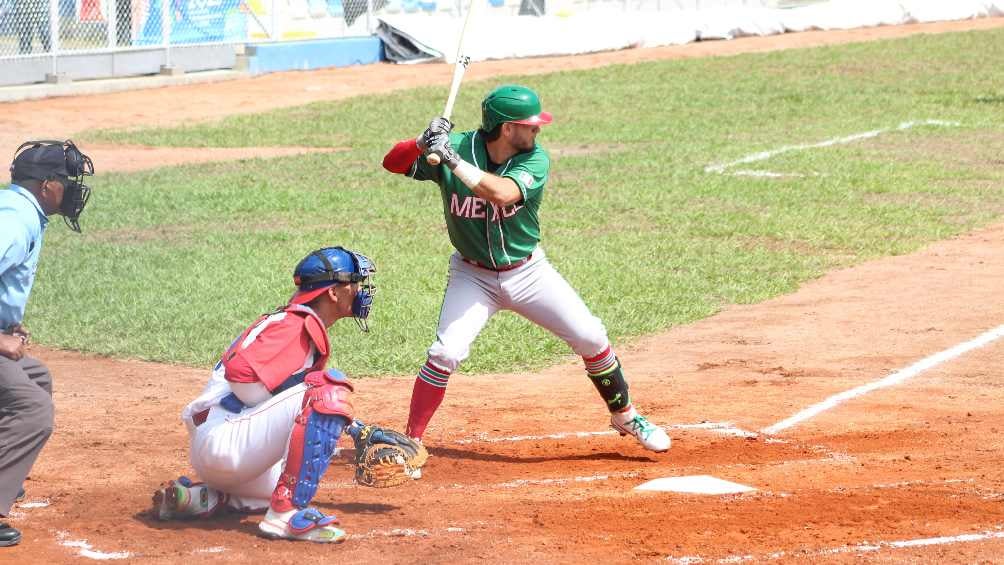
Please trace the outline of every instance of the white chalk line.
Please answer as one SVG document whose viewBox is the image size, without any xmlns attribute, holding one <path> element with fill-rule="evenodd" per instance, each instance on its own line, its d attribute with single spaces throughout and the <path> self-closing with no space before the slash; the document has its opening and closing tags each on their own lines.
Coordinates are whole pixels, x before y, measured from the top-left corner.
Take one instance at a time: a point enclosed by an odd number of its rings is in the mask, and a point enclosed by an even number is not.
<svg viewBox="0 0 1004 565">
<path fill-rule="evenodd" d="M 35 500 L 17 503 L 12 507 L 7 516 L 12 519 L 21 519 L 26 517 L 27 513 L 20 510 L 29 510 L 39 508 L 44 508 L 50 506 L 50 501 L 47 499 L 41 499 L 39 500 Z"/>
<path fill-rule="evenodd" d="M 642 470 L 568 477 L 531 479 L 517 479 L 496 483 L 454 483 L 436 487 L 436 490 L 493 490 L 552 485 L 578 484 L 637 477 L 645 473 L 651 473 L 653 469 L 649 467 Z M 567 432 L 539 435 L 524 435 L 501 437 L 491 437 L 486 434 L 480 434 L 476 437 L 454 440 L 455 444 L 466 445 L 481 443 L 491 444 L 573 438 L 585 438 L 618 435 L 613 429 L 604 431 L 587 431 Z M 808 449 L 823 456 L 819 458 L 780 461 L 776 463 L 785 465 L 796 464 L 846 463 L 855 461 L 853 456 L 833 451 L 821 445 L 802 445 L 787 439 L 775 438 L 766 438 L 766 443 L 777 444 L 790 444 L 801 448 Z M 667 431 L 675 429 L 705 431 L 718 435 L 754 439 L 759 437 L 758 433 L 739 428 L 730 422 L 713 422 L 703 421 L 698 423 L 669 425 L 661 427 Z M 353 481 L 323 481 L 320 486 L 323 488 L 352 489 L 360 486 Z M 739 463 L 716 466 L 722 469 L 750 467 L 748 463 Z"/>
<path fill-rule="evenodd" d="M 552 485 L 559 485 L 573 483 L 586 483 L 599 482 L 614 479 L 638 477 L 642 473 L 638 471 L 627 471 L 629 472 L 610 473 L 564 478 L 534 479 L 517 479 L 505 482 L 487 485 L 487 488 L 517 488 L 527 486 Z M 465 485 L 453 485 L 454 487 L 467 488 Z"/>
<path fill-rule="evenodd" d="M 831 489 L 831 492 L 845 492 L 867 488 L 874 489 L 886 489 L 907 488 L 917 486 L 935 486 L 940 487 L 957 485 L 962 487 L 958 492 L 970 496 L 975 496 L 985 500 L 1004 500 L 1004 493 L 995 490 L 989 489 L 976 483 L 976 479 L 970 478 L 963 478 L 961 479 L 948 479 L 939 481 L 923 480 L 904 481 L 893 483 L 881 484 L 873 485 L 869 487 L 847 487 Z M 952 494 L 952 496 L 959 496 L 959 494 Z"/>
<path fill-rule="evenodd" d="M 782 173 L 760 170 L 753 170 L 738 169 L 727 173 L 733 176 L 757 177 L 764 178 L 800 178 L 808 176 L 823 176 L 818 173 L 814 173 L 809 175 L 798 173 Z"/>
<path fill-rule="evenodd" d="M 74 540 L 68 539 L 70 536 L 69 532 L 63 531 L 57 531 L 56 536 L 59 544 L 65 547 L 75 549 L 79 549 L 78 555 L 88 558 L 98 560 L 115 560 L 126 559 L 134 556 L 131 552 L 105 552 L 94 550 L 92 545 L 85 540 Z"/>
<path fill-rule="evenodd" d="M 704 172 L 724 174 L 726 170 L 734 166 L 766 160 L 778 155 L 790 152 L 831 146 L 841 144 L 846 144 L 865 139 L 873 138 L 884 133 L 909 129 L 914 127 L 926 125 L 948 127 L 961 125 L 959 122 L 929 119 L 927 120 L 901 122 L 897 127 L 883 128 L 830 139 L 815 143 L 783 146 L 776 149 L 751 154 L 732 162 L 709 165 L 705 167 Z M 743 170 L 730 173 L 748 176 L 780 177 L 785 176 L 802 176 L 795 174 L 789 174 Z"/>
<path fill-rule="evenodd" d="M 718 559 L 705 559 L 697 556 L 677 557 L 670 556 L 665 559 L 670 562 L 682 565 L 687 565 L 703 563 L 718 563 L 723 564 L 753 561 L 767 561 L 785 558 L 797 558 L 801 559 L 842 554 L 876 552 L 885 549 L 895 549 L 910 548 L 967 543 L 997 539 L 1004 539 L 1004 532 L 999 524 L 995 529 L 976 533 L 905 540 L 871 542 L 865 541 L 857 544 L 817 550 L 779 551 L 760 556 L 748 555 L 736 555 Z"/>
<path fill-rule="evenodd" d="M 399 537 L 407 538 L 414 537 L 429 537 L 447 534 L 462 534 L 468 531 L 465 527 L 446 527 L 445 528 L 427 529 L 418 529 L 404 528 L 372 530 L 368 532 L 359 534 L 348 533 L 348 539 L 371 539 L 376 538 Z"/>
<path fill-rule="evenodd" d="M 929 369 L 960 356 L 970 351 L 984 346 L 1004 336 L 1004 324 L 986 332 L 970 340 L 925 358 L 903 369 L 898 370 L 884 378 L 848 390 L 832 396 L 762 430 L 763 434 L 774 434 L 809 419 L 846 401 L 881 388 L 897 385 Z"/>
<path fill-rule="evenodd" d="M 531 441 L 573 438 L 582 438 L 617 435 L 620 433 L 612 429 L 602 431 L 587 431 L 567 432 L 539 435 L 522 435 L 492 438 L 486 434 L 481 434 L 476 437 L 456 440 L 455 444 L 464 445 L 478 443 L 497 443 Z M 673 429 L 687 429 L 704 430 L 719 434 L 741 437 L 758 437 L 757 433 L 739 429 L 729 422 L 702 422 L 694 424 L 675 424 L 661 427 L 666 431 Z"/>
<path fill-rule="evenodd" d="M 193 554 L 213 554 L 227 552 L 227 548 L 222 546 L 216 546 L 210 547 L 197 549 L 190 552 Z"/>
</svg>

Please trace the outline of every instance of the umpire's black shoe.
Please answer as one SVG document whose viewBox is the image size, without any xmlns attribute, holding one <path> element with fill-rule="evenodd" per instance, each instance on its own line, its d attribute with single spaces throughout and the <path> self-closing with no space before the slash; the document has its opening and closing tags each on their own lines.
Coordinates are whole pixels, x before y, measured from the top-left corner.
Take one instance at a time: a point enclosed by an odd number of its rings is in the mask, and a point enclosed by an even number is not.
<svg viewBox="0 0 1004 565">
<path fill-rule="evenodd" d="M 0 547 L 12 546 L 18 544 L 21 539 L 21 535 L 20 531 L 13 527 L 12 527 L 5 523 L 0 523 Z"/>
</svg>

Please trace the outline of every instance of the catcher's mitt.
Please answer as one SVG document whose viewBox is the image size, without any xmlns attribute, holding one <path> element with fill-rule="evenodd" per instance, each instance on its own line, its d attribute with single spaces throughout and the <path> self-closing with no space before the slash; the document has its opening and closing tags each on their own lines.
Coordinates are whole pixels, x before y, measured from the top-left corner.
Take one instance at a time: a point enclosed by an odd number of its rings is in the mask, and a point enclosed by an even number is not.
<svg viewBox="0 0 1004 565">
<path fill-rule="evenodd" d="M 422 444 L 397 431 L 364 424 L 356 419 L 346 432 L 353 438 L 356 451 L 356 462 L 355 481 L 361 485 L 380 488 L 394 486 L 410 481 L 428 459 L 428 453 Z"/>
</svg>

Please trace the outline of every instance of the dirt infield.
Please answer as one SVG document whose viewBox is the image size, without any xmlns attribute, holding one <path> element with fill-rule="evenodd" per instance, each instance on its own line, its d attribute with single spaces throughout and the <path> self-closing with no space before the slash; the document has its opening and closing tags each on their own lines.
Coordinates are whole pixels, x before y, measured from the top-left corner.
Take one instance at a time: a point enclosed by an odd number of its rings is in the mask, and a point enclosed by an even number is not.
<svg viewBox="0 0 1004 565">
<path fill-rule="evenodd" d="M 187 438 L 177 414 L 204 384 L 209 370 L 97 358 L 33 347 L 55 374 L 57 429 L 27 482 L 28 498 L 12 520 L 25 533 L 21 546 L 0 549 L 1 563 L 71 563 L 92 558 L 154 563 L 252 562 L 310 563 L 322 560 L 381 563 L 532 562 L 559 563 L 700 562 L 1001 562 L 1004 549 L 1004 390 L 1000 377 L 1004 340 L 986 333 L 1004 325 L 1004 223 L 922 249 L 829 274 L 786 296 L 753 306 L 731 307 L 716 316 L 620 347 L 635 399 L 654 422 L 669 427 L 675 445 L 664 455 L 654 455 L 606 430 L 605 412 L 575 359 L 536 374 L 457 376 L 426 437 L 432 455 L 424 480 L 398 489 L 376 490 L 354 486 L 346 457 L 333 463 L 315 501 L 321 509 L 339 514 L 351 538 L 337 547 L 265 541 L 254 534 L 257 516 L 229 515 L 205 522 L 159 523 L 148 516 L 150 494 L 159 482 L 187 472 Z M 62 137 L 96 122 L 106 126 L 204 119 L 229 111 L 260 111 L 251 101 L 290 104 L 449 80 L 449 69 L 379 66 L 310 73 L 290 73 L 237 82 L 3 105 L 0 141 L 10 147 L 33 135 Z M 542 72 L 667 56 L 693 56 L 802 46 L 920 32 L 1004 25 L 999 18 L 947 24 L 794 35 L 570 58 L 485 63 L 471 67 L 476 77 L 505 72 Z M 357 410 L 368 419 L 400 427 L 405 419 L 413 376 L 357 382 Z M 650 478 L 709 475 L 755 488 L 753 492 L 723 496 L 632 491 Z M 777 425 L 805 408 L 852 389 L 860 392 L 787 427 Z M 94 158 L 104 171 L 120 168 L 128 154 L 106 147 Z M 280 99 L 259 95 L 284 79 L 291 95 Z M 854 389 L 892 376 L 900 381 L 886 388 Z M 953 356 L 951 348 L 968 343 L 973 349 Z M 754 433 L 772 425 L 779 430 L 772 435 Z"/>
</svg>

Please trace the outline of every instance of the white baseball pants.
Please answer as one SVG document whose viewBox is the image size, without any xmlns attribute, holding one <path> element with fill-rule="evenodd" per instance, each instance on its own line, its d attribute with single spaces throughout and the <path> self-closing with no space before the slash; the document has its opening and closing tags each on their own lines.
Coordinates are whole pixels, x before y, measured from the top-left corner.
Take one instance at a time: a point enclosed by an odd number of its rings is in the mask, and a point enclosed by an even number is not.
<svg viewBox="0 0 1004 565">
<path fill-rule="evenodd" d="M 577 355 L 590 358 L 603 351 L 608 345 L 607 333 L 602 321 L 591 313 L 577 293 L 549 262 L 541 248 L 537 248 L 527 263 L 510 271 L 496 272 L 465 262 L 457 252 L 451 257 L 448 282 L 441 311 L 436 340 L 428 350 L 429 360 L 435 365 L 452 373 L 462 361 L 468 357 L 470 346 L 493 315 L 500 310 L 510 310 L 546 329 L 566 342 Z"/>
</svg>

